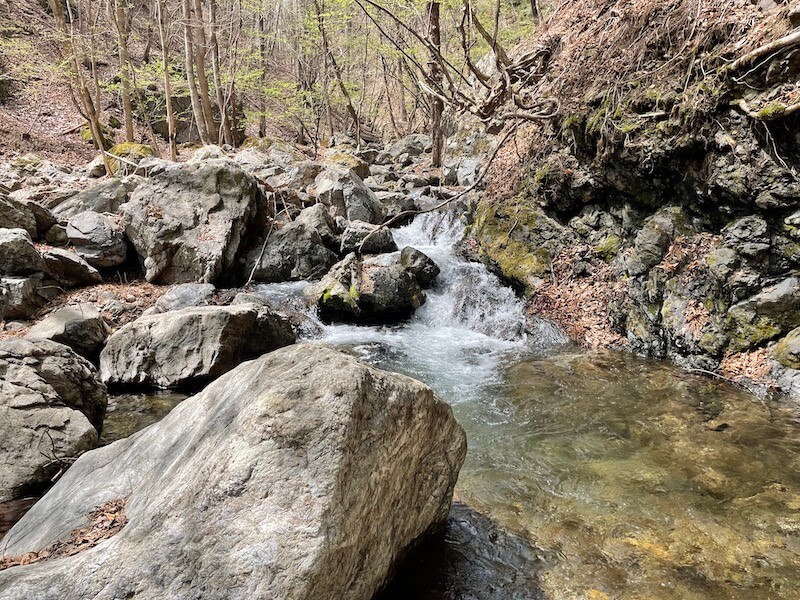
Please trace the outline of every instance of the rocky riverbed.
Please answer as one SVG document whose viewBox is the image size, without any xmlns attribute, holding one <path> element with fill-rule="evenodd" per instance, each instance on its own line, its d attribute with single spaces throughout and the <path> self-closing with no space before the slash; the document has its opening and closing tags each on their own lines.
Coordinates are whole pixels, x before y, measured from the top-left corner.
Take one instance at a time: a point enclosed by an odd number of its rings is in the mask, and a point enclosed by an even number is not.
<svg viewBox="0 0 800 600">
<path fill-rule="evenodd" d="M 660 577 L 684 559 L 689 529 L 669 539 L 635 509 L 626 517 L 642 529 L 619 537 L 595 505 L 561 504 L 551 481 L 579 477 L 574 494 L 619 498 L 677 487 L 703 512 L 705 495 L 746 504 L 745 490 L 771 497 L 767 483 L 747 481 L 714 457 L 698 462 L 692 475 L 665 473 L 635 444 L 620 456 L 592 455 L 600 488 L 562 451 L 578 434 L 530 399 L 561 395 L 525 370 L 538 354 L 568 341 L 558 327 L 527 310 L 552 318 L 577 340 L 576 328 L 555 309 L 559 285 L 594 318 L 587 327 L 609 344 L 675 357 L 656 343 L 638 346 L 630 328 L 609 326 L 615 311 L 636 318 L 634 282 L 660 272 L 676 315 L 692 335 L 706 335 L 707 319 L 679 301 L 684 290 L 711 283 L 690 244 L 727 256 L 720 243 L 762 259 L 772 251 L 747 232 L 761 230 L 757 218 L 739 220 L 716 238 L 698 228 L 699 219 L 679 205 L 649 215 L 591 207 L 567 223 L 534 208 L 508 213 L 470 191 L 442 212 L 380 224 L 453 197 L 476 181 L 480 161 L 474 156 L 456 160 L 442 172 L 426 169 L 427 136 L 412 136 L 391 146 L 359 149 L 345 138 L 316 159 L 288 143 L 256 143 L 237 153 L 206 147 L 185 164 L 146 157 L 119 178 L 95 182 L 90 168 L 68 170 L 31 157 L 3 167 L 6 206 L 0 231 L 0 286 L 5 319 L 0 351 L 4 375 L 0 407 L 7 414 L 0 461 L 4 474 L 0 512 L 15 521 L 35 497 L 51 488 L 3 539 L 0 598 L 199 594 L 203 597 L 371 597 L 400 573 L 384 597 L 465 593 L 489 599 L 543 597 L 559 589 L 574 593 L 628 597 L 628 579 L 613 575 L 637 563 L 655 591 Z M 738 300 L 739 311 L 790 324 L 796 292 L 790 269 L 783 278 L 763 277 Z M 707 549 L 680 589 L 697 598 L 693 577 L 707 578 L 716 593 L 765 590 L 763 577 L 725 583 L 725 575 L 748 562 L 740 557 L 720 558 L 715 547 Z M 693 413 L 701 380 L 690 376 L 687 399 L 655 416 L 671 426 L 672 439 L 657 439 L 662 452 L 695 444 Z M 611 566 L 582 579 L 574 576 L 594 555 L 560 561 L 558 536 L 579 547 L 584 534 L 564 537 L 576 518 Z M 499 522 L 449 504 L 467 448 L 457 416 L 478 445 L 466 464 L 460 496 Z M 777 533 L 764 543 L 784 590 L 796 589 Z M 605 255 L 563 254 L 618 231 L 622 241 Z M 425 592 L 401 574 L 428 555 L 445 561 L 427 571 Z M 532 364 L 560 380 L 564 370 L 600 374 L 575 359 Z M 776 375 L 792 378 L 791 365 L 777 367 L 778 354 L 792 358 L 795 333 L 769 348 Z M 629 423 L 591 429 L 586 453 L 606 434 L 617 440 L 637 428 Z M 508 412 L 521 415 L 503 465 L 490 438 L 508 435 Z M 774 419 L 740 409 L 746 418 L 715 421 L 713 433 Z M 617 470 L 630 468 L 657 483 L 628 489 L 616 480 Z M 532 291 L 527 306 L 477 259 Z M 555 462 L 538 487 L 525 476 L 539 455 Z M 599 360 L 636 384 L 649 378 L 637 367 Z M 741 552 L 753 554 L 742 541 L 755 530 L 741 522 L 730 530 Z M 698 351 L 683 365 L 710 371 L 720 366 Z M 579 412 L 592 413 L 594 387 L 572 398 Z M 658 390 L 680 388 L 680 372 L 672 372 Z M 728 350 L 734 337 L 728 321 L 718 331 Z M 435 390 L 403 376 L 380 371 L 375 366 L 421 378 Z M 772 520 L 775 503 L 750 511 Z M 624 414 L 643 415 L 643 405 L 624 403 Z M 674 521 L 673 505 L 663 504 L 659 517 Z M 541 259 L 555 278 L 535 277 Z M 619 287 L 618 268 L 632 275 L 626 288 Z M 683 267 L 699 274 L 695 283 L 680 278 Z M 597 388 L 603 397 L 620 392 L 616 384 Z M 501 258 L 519 249 L 522 262 L 506 263 Z M 792 437 L 782 422 L 764 429 Z M 559 436 L 541 432 L 543 418 Z M 660 323 L 654 336 L 672 336 Z M 642 403 L 662 401 L 656 392 Z"/>
</svg>

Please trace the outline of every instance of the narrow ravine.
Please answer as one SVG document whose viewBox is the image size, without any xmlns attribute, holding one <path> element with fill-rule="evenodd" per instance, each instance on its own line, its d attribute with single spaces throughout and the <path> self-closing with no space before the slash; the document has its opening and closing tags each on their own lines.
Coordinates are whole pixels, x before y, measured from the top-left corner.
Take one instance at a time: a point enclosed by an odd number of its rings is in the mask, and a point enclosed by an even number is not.
<svg viewBox="0 0 800 600">
<path fill-rule="evenodd" d="M 413 555 L 381 599 L 428 598 L 527 599 L 545 597 L 607 599 L 792 599 L 800 595 L 800 433 L 798 409 L 786 402 L 762 400 L 724 382 L 688 374 L 669 363 L 646 360 L 618 352 L 586 353 L 571 346 L 556 328 L 543 321 L 526 320 L 523 302 L 482 265 L 467 261 L 458 251 L 465 227 L 453 213 L 424 215 L 393 233 L 398 247 L 414 246 L 435 260 L 442 271 L 426 302 L 406 323 L 389 326 L 325 325 L 311 313 L 305 329 L 307 338 L 348 350 L 371 364 L 423 380 L 449 402 L 468 435 L 469 452 L 456 489 L 457 500 L 446 532 Z M 114 438 L 151 420 L 178 400 L 173 396 L 116 398 L 106 424 Z M 304 282 L 257 286 L 257 291 L 279 306 L 302 309 Z"/>
</svg>

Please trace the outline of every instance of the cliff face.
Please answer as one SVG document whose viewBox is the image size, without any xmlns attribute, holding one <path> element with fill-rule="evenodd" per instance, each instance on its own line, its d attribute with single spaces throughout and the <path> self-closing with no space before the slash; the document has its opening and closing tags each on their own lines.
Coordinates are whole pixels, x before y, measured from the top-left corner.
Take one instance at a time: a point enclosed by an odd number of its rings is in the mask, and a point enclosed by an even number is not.
<svg viewBox="0 0 800 600">
<path fill-rule="evenodd" d="M 556 119 L 524 126 L 515 133 L 516 143 L 500 154 L 491 173 L 489 191 L 477 206 L 472 231 L 482 256 L 531 295 L 533 309 L 559 321 L 581 344 L 626 346 L 649 355 L 672 358 L 683 364 L 763 381 L 775 378 L 783 388 L 800 394 L 795 330 L 800 326 L 800 118 L 800 3 L 729 1 L 580 0 L 559 8 L 530 44 L 546 44 L 553 51 L 544 76 L 525 91 L 532 97 L 550 98 L 560 107 Z"/>
</svg>

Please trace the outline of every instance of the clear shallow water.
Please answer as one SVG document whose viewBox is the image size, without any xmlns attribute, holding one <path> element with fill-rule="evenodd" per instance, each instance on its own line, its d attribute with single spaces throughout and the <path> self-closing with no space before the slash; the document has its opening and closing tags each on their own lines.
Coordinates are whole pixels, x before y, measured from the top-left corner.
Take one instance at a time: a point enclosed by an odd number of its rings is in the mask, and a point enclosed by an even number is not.
<svg viewBox="0 0 800 600">
<path fill-rule="evenodd" d="M 398 246 L 413 245 L 435 259 L 443 271 L 426 304 L 408 322 L 392 327 L 326 326 L 311 318 L 307 335 L 348 350 L 377 366 L 408 374 L 428 383 L 450 404 L 468 434 L 469 452 L 455 493 L 459 499 L 492 519 L 494 523 L 459 504 L 454 508 L 446 532 L 413 554 L 380 600 L 529 600 L 544 597 L 556 600 L 800 599 L 800 414 L 794 405 L 763 401 L 724 383 L 690 375 L 671 365 L 613 352 L 586 354 L 563 344 L 565 338 L 546 323 L 525 324 L 522 304 L 483 267 L 460 260 L 455 250 L 462 228 L 448 217 L 427 215 L 395 233 Z M 104 439 L 109 441 L 155 421 L 182 398 L 161 395 L 119 397 L 111 409 Z M 260 287 L 275 303 L 301 309 L 302 283 Z"/>
<path fill-rule="evenodd" d="M 391 598 L 538 598 L 538 585 L 552 599 L 800 599 L 800 415 L 795 406 L 761 400 L 725 383 L 690 375 L 671 365 L 613 352 L 588 354 L 563 346 L 564 339 L 548 325 L 525 326 L 522 305 L 481 266 L 463 262 L 453 250 L 460 234 L 459 224 L 428 215 L 394 234 L 399 247 L 413 245 L 432 257 L 443 270 L 437 288 L 428 293 L 428 301 L 407 324 L 396 327 L 325 326 L 322 341 L 344 346 L 373 364 L 417 377 L 432 386 L 451 406 L 467 432 L 470 448 L 456 491 L 457 497 L 530 543 L 535 560 L 519 565 L 519 554 L 495 554 L 487 565 L 485 552 L 462 545 L 459 527 L 450 527 L 444 539 L 445 554 L 459 557 L 449 566 L 432 559 L 401 575 Z M 532 576 L 513 591 L 503 584 L 510 574 L 527 571 Z M 429 591 L 408 588 L 408 581 L 430 574 L 434 573 Z M 472 587 L 468 592 L 453 583 L 457 574 L 470 580 Z"/>
</svg>

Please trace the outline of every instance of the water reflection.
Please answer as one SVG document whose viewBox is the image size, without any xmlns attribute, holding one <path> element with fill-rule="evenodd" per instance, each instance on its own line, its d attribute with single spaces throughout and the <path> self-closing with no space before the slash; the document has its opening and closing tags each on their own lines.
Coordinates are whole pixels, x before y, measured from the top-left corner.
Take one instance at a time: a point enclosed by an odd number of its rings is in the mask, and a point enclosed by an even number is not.
<svg viewBox="0 0 800 600">
<path fill-rule="evenodd" d="M 457 488 L 461 498 L 513 530 L 523 532 L 543 554 L 542 585 L 551 598 L 691 599 L 800 598 L 800 434 L 795 407 L 762 401 L 725 383 L 692 376 L 669 365 L 646 361 L 618 353 L 591 354 L 568 354 L 524 360 L 506 368 L 504 384 L 495 387 L 493 397 L 479 403 L 455 403 L 455 412 L 467 431 L 471 448 Z"/>
<path fill-rule="evenodd" d="M 109 396 L 109 401 L 100 442 L 102 446 L 126 437 L 160 420 L 181 401 L 187 398 L 186 394 L 165 391 L 135 394 L 122 394 Z"/>
</svg>

